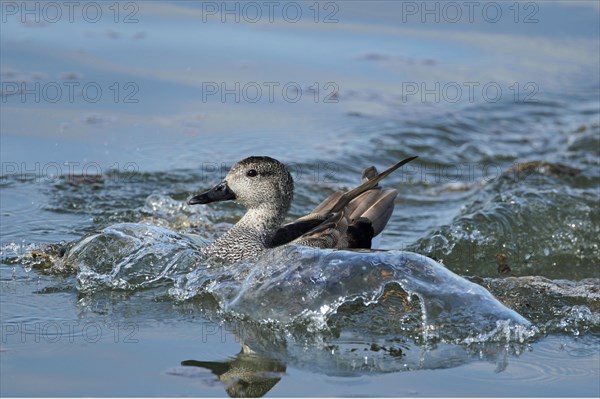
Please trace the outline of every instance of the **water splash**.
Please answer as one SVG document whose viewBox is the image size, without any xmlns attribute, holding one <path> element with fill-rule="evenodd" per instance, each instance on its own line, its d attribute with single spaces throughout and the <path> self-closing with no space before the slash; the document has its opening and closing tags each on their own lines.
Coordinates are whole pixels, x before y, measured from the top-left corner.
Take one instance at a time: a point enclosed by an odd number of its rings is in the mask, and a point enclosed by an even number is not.
<svg viewBox="0 0 600 399">
<path fill-rule="evenodd" d="M 77 269 L 77 287 L 80 292 L 89 293 L 105 288 L 131 290 L 153 287 L 173 279 L 177 274 L 194 270 L 203 259 L 198 250 L 202 242 L 164 228 L 142 224 L 122 223 L 105 228 L 102 232 L 85 238 L 73 245 L 57 265 L 57 269 Z"/>
<path fill-rule="evenodd" d="M 342 304 L 360 300 L 366 305 L 377 303 L 388 284 L 396 283 L 410 295 L 416 295 L 420 300 L 425 329 L 430 338 L 455 338 L 474 330 L 478 331 L 500 320 L 509 320 L 517 324 L 528 325 L 527 320 L 498 302 L 487 290 L 460 277 L 433 260 L 417 254 L 399 251 L 379 252 L 363 252 L 324 250 L 300 247 L 288 247 L 274 250 L 249 266 L 233 291 L 229 286 L 225 291 L 216 286 L 212 290 L 213 294 L 218 295 L 227 311 L 248 316 L 257 321 L 286 326 L 302 320 L 308 320 L 316 327 L 324 327 L 331 315 L 336 313 Z"/>
<path fill-rule="evenodd" d="M 140 224 L 124 223 L 111 226 L 78 242 L 67 251 L 57 267 L 77 269 L 77 288 L 81 293 L 88 294 L 104 290 L 123 290 L 132 292 L 150 288 L 155 289 L 157 297 L 167 295 L 175 301 L 186 301 L 209 294 L 216 299 L 224 316 L 247 320 L 278 329 L 292 330 L 299 326 L 310 332 L 327 331 L 331 319 L 342 307 L 358 302 L 367 307 L 381 303 L 384 292 L 393 284 L 399 285 L 409 298 L 414 297 L 421 314 L 418 318 L 423 339 L 460 342 L 476 333 L 489 332 L 492 336 L 499 320 L 509 322 L 511 326 L 530 326 L 527 320 L 495 299 L 486 289 L 453 273 L 437 262 L 417 254 L 399 251 L 378 252 L 326 250 L 295 246 L 287 246 L 268 251 L 260 258 L 235 264 L 224 264 L 203 258 L 199 250 L 204 243 L 197 236 L 178 233 L 159 227 Z M 404 310 L 397 314 L 395 324 L 402 325 Z"/>
</svg>

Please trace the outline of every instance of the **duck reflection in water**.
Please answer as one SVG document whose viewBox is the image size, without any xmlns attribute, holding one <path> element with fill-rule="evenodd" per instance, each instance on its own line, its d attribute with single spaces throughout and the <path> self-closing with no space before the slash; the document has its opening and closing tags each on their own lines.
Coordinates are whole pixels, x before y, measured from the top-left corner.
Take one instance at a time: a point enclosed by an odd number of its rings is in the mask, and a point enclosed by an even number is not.
<svg viewBox="0 0 600 399">
<path fill-rule="evenodd" d="M 276 385 L 285 373 L 286 369 L 286 365 L 276 360 L 253 351 L 247 345 L 242 345 L 242 349 L 236 356 L 229 360 L 221 362 L 212 361 L 188 360 L 181 362 L 181 366 L 187 366 L 198 367 L 210 370 L 225 386 L 225 390 L 230 397 L 262 397 Z"/>
</svg>

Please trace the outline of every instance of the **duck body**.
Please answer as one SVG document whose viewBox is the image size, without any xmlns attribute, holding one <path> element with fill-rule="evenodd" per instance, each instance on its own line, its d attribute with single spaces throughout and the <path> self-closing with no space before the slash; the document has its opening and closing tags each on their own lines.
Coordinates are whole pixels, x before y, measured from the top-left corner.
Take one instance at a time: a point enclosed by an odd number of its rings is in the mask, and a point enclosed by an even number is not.
<svg viewBox="0 0 600 399">
<path fill-rule="evenodd" d="M 392 214 L 397 190 L 393 189 L 382 189 L 377 183 L 395 170 L 417 157 L 407 158 L 379 174 L 373 166 L 363 171 L 363 183 L 349 192 L 335 192 L 321 203 L 309 214 L 282 226 L 293 199 L 294 183 L 288 169 L 284 164 L 272 158 L 253 156 L 240 161 L 234 165 L 223 181 L 214 187 L 189 199 L 189 204 L 206 204 L 217 201 L 234 200 L 248 208 L 246 214 L 227 232 L 202 250 L 207 256 L 216 256 L 232 262 L 258 256 L 267 249 L 289 244 L 294 244 L 322 248 L 371 248 L 372 238 L 380 234 Z"/>
</svg>

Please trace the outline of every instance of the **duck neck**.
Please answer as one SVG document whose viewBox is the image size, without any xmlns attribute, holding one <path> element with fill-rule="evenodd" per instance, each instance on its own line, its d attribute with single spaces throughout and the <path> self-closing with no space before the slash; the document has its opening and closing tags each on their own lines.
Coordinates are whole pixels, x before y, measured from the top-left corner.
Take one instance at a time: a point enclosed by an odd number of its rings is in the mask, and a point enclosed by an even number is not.
<svg viewBox="0 0 600 399">
<path fill-rule="evenodd" d="M 246 213 L 234 226 L 229 232 L 233 233 L 242 230 L 246 232 L 251 232 L 255 233 L 262 243 L 266 246 L 272 236 L 281 225 L 287 212 L 287 208 L 279 207 L 269 204 L 257 208 L 249 209 Z"/>
<path fill-rule="evenodd" d="M 268 248 L 272 237 L 283 221 L 287 212 L 287 207 L 279 207 L 272 205 L 267 205 L 256 208 L 249 209 L 246 213 L 233 227 L 204 250 L 204 252 L 213 255 L 217 255 L 231 261 L 237 261 L 246 258 L 259 255 L 264 249 Z"/>
</svg>

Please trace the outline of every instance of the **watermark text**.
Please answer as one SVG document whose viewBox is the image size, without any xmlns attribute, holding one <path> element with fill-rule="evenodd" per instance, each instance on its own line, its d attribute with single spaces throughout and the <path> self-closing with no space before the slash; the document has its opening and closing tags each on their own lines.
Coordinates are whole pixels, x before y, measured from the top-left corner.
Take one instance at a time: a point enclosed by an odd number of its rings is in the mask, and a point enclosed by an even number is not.
<svg viewBox="0 0 600 399">
<path fill-rule="evenodd" d="M 1 328 L 1 341 L 3 344 L 10 343 L 56 343 L 60 342 L 65 343 L 77 343 L 75 342 L 96 343 L 102 341 L 106 342 L 121 343 L 138 343 L 139 326 L 132 322 L 111 324 L 99 322 L 87 322 L 83 323 L 75 321 L 47 321 L 43 322 L 10 322 L 2 323 Z"/>
<path fill-rule="evenodd" d="M 289 23 L 297 23 L 301 21 L 328 24 L 340 22 L 338 18 L 340 7 L 338 3 L 330 1 L 324 2 L 319 2 L 315 1 L 309 2 L 299 1 L 301 2 L 261 1 L 223 1 L 219 2 L 211 1 L 202 1 L 202 20 L 204 23 L 213 21 L 224 23 L 273 23 L 280 20 Z"/>
<path fill-rule="evenodd" d="M 107 167 L 102 167 L 98 162 L 86 162 L 84 163 L 75 161 L 65 162 L 49 162 L 45 163 L 37 162 L 30 163 L 24 162 L 11 162 L 9 161 L 0 163 L 0 181 L 11 179 L 16 179 L 24 181 L 44 182 L 53 183 L 61 181 L 69 182 L 74 184 L 99 183 L 107 181 L 121 182 L 125 183 L 133 181 L 139 174 L 139 166 L 133 162 L 128 162 L 121 164 L 117 162 Z"/>
<path fill-rule="evenodd" d="M 516 24 L 521 23 L 529 24 L 538 23 L 539 6 L 537 2 L 528 2 L 516 1 L 510 2 L 474 1 L 401 1 L 401 19 L 402 23 L 418 22 L 423 24 L 428 23 L 468 23 L 472 24 L 484 22 L 494 24 L 504 21 L 509 21 Z"/>
<path fill-rule="evenodd" d="M 62 22 L 74 23 L 79 22 L 84 22 L 94 24 L 103 21 L 130 24 L 139 22 L 139 6 L 137 2 L 130 1 L 126 2 L 113 1 L 115 2 L 73 1 L 1 1 L 0 5 L 1 19 L 2 23 L 8 23 L 12 18 L 24 24 L 52 24 Z"/>
<path fill-rule="evenodd" d="M 338 103 L 339 99 L 338 95 L 339 87 L 337 83 L 333 82 L 327 82 L 323 83 L 315 82 L 308 86 L 304 86 L 297 82 L 279 82 L 272 81 L 268 82 L 202 82 L 202 102 L 217 101 L 224 103 L 238 103 L 242 102 L 251 103 L 256 103 L 260 101 L 265 101 L 269 103 L 280 101 L 288 103 L 296 103 L 304 98 L 315 103 Z"/>
<path fill-rule="evenodd" d="M 116 103 L 131 104 L 135 104 L 139 103 L 138 93 L 140 89 L 138 84 L 134 82 L 112 82 L 108 84 L 103 84 L 96 82 L 62 81 L 36 82 L 14 81 L 2 81 L 0 84 L 0 95 L 3 103 L 8 102 L 10 98 L 15 98 L 22 103 L 74 103 L 78 102 L 87 103 L 97 103 L 102 100 Z"/>
</svg>

